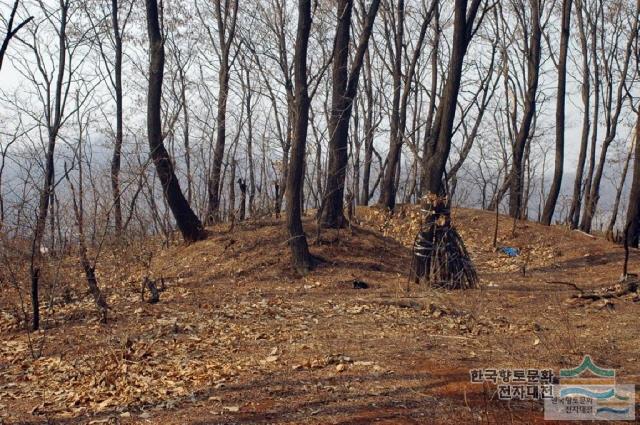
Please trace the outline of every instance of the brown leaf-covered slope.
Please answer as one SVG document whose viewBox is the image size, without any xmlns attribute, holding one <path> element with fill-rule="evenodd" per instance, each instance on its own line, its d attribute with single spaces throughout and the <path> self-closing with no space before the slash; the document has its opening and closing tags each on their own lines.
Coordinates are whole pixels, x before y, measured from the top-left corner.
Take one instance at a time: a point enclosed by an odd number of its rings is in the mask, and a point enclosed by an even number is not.
<svg viewBox="0 0 640 425">
<path fill-rule="evenodd" d="M 633 294 L 613 301 L 613 307 L 596 302 L 571 303 L 572 287 L 545 281 L 569 281 L 585 288 L 614 284 L 619 275 L 622 250 L 607 242 L 559 227 L 549 228 L 526 222 L 517 224 L 515 237 L 511 236 L 512 220 L 501 217 L 499 244 L 520 248 L 521 256 L 510 259 L 492 248 L 494 214 L 468 210 L 455 210 L 454 222 L 463 236 L 480 273 L 483 290 L 445 293 L 407 283 L 410 249 L 420 216 L 414 207 L 404 206 L 391 218 L 376 208 L 358 208 L 358 224 L 350 230 L 324 230 L 317 242 L 315 225 L 310 216 L 305 222 L 313 253 L 321 260 L 314 272 L 302 279 L 290 272 L 284 225 L 274 220 L 237 224 L 231 233 L 225 225 L 210 230 L 207 241 L 165 248 L 156 240 L 106 253 L 97 265 L 98 277 L 111 308 L 109 324 L 100 324 L 74 258 L 52 263 L 47 273 L 53 296 L 42 311 L 46 330 L 28 336 L 20 320 L 18 289 L 4 282 L 0 297 L 0 423 L 144 423 L 173 424 L 246 423 L 480 423 L 529 423 L 541 421 L 541 405 L 533 402 L 507 403 L 496 401 L 491 388 L 469 383 L 468 369 L 476 367 L 573 367 L 588 352 L 601 365 L 617 368 L 620 378 L 632 382 L 637 379 L 640 350 L 637 344 L 639 306 Z M 158 304 L 143 303 L 139 290 L 145 275 L 166 283 Z M 632 253 L 631 271 L 639 269 L 638 253 Z M 355 289 L 354 280 L 367 283 L 368 289 Z M 31 354 L 43 345 L 41 356 L 34 361 Z M 142 259 L 153 255 L 149 272 Z"/>
</svg>

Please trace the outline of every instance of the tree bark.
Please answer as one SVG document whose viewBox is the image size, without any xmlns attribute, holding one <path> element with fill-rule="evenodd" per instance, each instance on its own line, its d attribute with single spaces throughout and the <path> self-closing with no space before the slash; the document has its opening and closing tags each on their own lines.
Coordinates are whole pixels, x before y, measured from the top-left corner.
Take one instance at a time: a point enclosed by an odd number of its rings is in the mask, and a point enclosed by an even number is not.
<svg viewBox="0 0 640 425">
<path fill-rule="evenodd" d="M 443 96 L 440 102 L 436 116 L 438 135 L 434 145 L 430 150 L 426 166 L 424 186 L 425 192 L 440 195 L 445 195 L 444 177 L 446 165 L 450 150 L 457 102 L 462 74 L 462 69 L 467 49 L 473 35 L 474 22 L 482 0 L 473 0 L 469 6 L 467 0 L 456 0 L 455 5 L 452 49 Z"/>
<path fill-rule="evenodd" d="M 395 175 L 400 155 L 402 141 L 399 133 L 400 125 L 400 109 L 402 74 L 402 56 L 404 41 L 404 23 L 405 11 L 404 0 L 398 0 L 396 8 L 396 26 L 394 42 L 393 71 L 393 95 L 391 108 L 392 108 L 390 120 L 390 146 L 388 156 L 388 165 L 384 173 L 382 180 L 380 196 L 378 203 L 390 210 L 394 209 L 396 193 L 395 182 Z"/>
<path fill-rule="evenodd" d="M 164 196 L 173 214 L 177 224 L 186 242 L 192 242 L 204 239 L 206 234 L 200 221 L 193 211 L 184 196 L 174 170 L 173 164 L 163 142 L 161 114 L 162 89 L 164 69 L 164 43 L 159 22 L 157 0 L 146 0 L 147 27 L 150 51 L 148 101 L 147 110 L 147 125 L 148 139 L 151 152 L 151 157 L 155 165 L 163 190 Z"/>
<path fill-rule="evenodd" d="M 292 266 L 297 272 L 304 275 L 309 271 L 312 265 L 306 237 L 301 220 L 302 206 L 302 199 L 305 153 L 310 102 L 308 91 L 307 70 L 307 55 L 309 38 L 311 26 L 311 0 L 298 0 L 298 19 L 294 58 L 295 108 L 291 154 L 288 173 L 286 196 L 287 203 L 286 210 L 286 217 L 289 241 L 292 257 Z"/>
<path fill-rule="evenodd" d="M 364 114 L 363 133 L 364 131 L 364 145 L 365 153 L 363 167 L 363 175 L 362 186 L 359 203 L 367 206 L 370 198 L 369 193 L 372 160 L 373 158 L 373 149 L 374 133 L 373 118 L 374 100 L 372 80 L 372 66 L 369 51 L 365 53 L 365 70 L 363 83 L 366 99 L 366 104 Z"/>
<path fill-rule="evenodd" d="M 114 88 L 116 101 L 116 129 L 115 140 L 111 164 L 111 182 L 114 211 L 114 217 L 115 233 L 118 240 L 122 235 L 122 214 L 120 182 L 121 157 L 123 138 L 123 103 L 122 80 L 122 38 L 120 32 L 120 27 L 118 13 L 119 9 L 118 0 L 111 0 L 112 29 L 114 38 L 115 50 L 115 62 L 114 66 L 115 82 Z"/>
<path fill-rule="evenodd" d="M 57 77 L 55 87 L 53 114 L 47 112 L 48 140 L 45 159 L 44 180 L 39 196 L 38 210 L 31 250 L 30 272 L 32 312 L 32 330 L 38 330 L 40 321 L 39 306 L 39 280 L 41 276 L 43 240 L 54 186 L 54 158 L 56 142 L 63 118 L 63 87 L 64 83 L 67 52 L 66 35 L 69 3 L 60 0 L 60 26 L 58 30 L 58 44 L 59 54 L 57 66 Z"/>
<path fill-rule="evenodd" d="M 510 182 L 509 213 L 511 217 L 517 218 L 521 218 L 523 212 L 524 164 L 523 159 L 524 153 L 530 134 L 531 127 L 536 111 L 536 97 L 538 86 L 539 74 L 541 55 L 541 47 L 540 0 L 531 0 L 531 12 L 532 26 L 528 50 L 527 67 L 527 88 L 524 101 L 524 110 L 521 124 L 517 134 L 513 148 L 512 168 L 510 178 Z"/>
<path fill-rule="evenodd" d="M 627 211 L 626 226 L 626 242 L 629 246 L 637 248 L 639 244 L 640 234 L 640 142 L 640 107 L 637 112 L 637 119 L 635 129 L 635 140 L 633 178 L 629 198 L 629 202 Z"/>
<path fill-rule="evenodd" d="M 605 112 L 606 116 L 606 134 L 601 147 L 600 156 L 598 164 L 590 188 L 584 189 L 589 191 L 589 197 L 586 203 L 582 220 L 580 227 L 584 232 L 590 233 L 592 229 L 592 225 L 600 195 L 600 186 L 604 171 L 608 149 L 616 137 L 619 120 L 625 97 L 626 83 L 633 45 L 638 36 L 638 28 L 640 9 L 640 0 L 638 0 L 636 7 L 634 23 L 629 35 L 624 52 L 622 63 L 622 67 L 617 86 L 615 104 L 612 109 L 611 103 L 613 95 L 613 77 L 611 74 L 611 66 L 620 62 L 618 58 L 611 60 L 611 63 L 606 63 L 606 58 L 604 58 L 606 67 L 605 72 L 607 79 L 607 85 L 608 95 L 605 102 L 606 108 Z"/>
<path fill-rule="evenodd" d="M 562 7 L 562 24 L 560 46 L 560 55 L 558 65 L 558 79 L 557 92 L 556 115 L 556 147 L 554 173 L 552 184 L 542 214 L 541 223 L 547 225 L 551 224 L 554 214 L 561 187 L 563 174 L 564 156 L 565 109 L 566 85 L 567 63 L 567 55 L 570 33 L 570 29 L 572 0 L 563 0 Z"/>
<path fill-rule="evenodd" d="M 230 54 L 231 46 L 235 35 L 239 0 L 225 1 L 225 10 L 223 11 L 221 5 L 221 0 L 215 0 L 216 15 L 218 28 L 218 39 L 220 55 L 219 59 L 218 88 L 218 107 L 216 121 L 216 142 L 214 150 L 213 165 L 208 190 L 208 204 L 206 218 L 207 224 L 212 224 L 219 220 L 221 171 L 226 141 L 226 119 L 230 72 Z"/>
<path fill-rule="evenodd" d="M 612 214 L 608 224 L 607 229 L 605 235 L 607 240 L 614 241 L 614 237 L 613 233 L 614 229 L 616 223 L 622 195 L 622 193 L 626 180 L 631 159 L 634 153 L 634 148 L 636 141 L 634 140 L 630 148 L 624 163 L 623 169 L 621 175 L 621 179 L 616 191 L 616 195 L 612 209 Z"/>
<path fill-rule="evenodd" d="M 323 226 L 334 228 L 343 227 L 346 223 L 343 212 L 344 187 L 348 162 L 348 148 L 349 126 L 360 73 L 380 1 L 373 0 L 363 28 L 350 71 L 348 69 L 351 19 L 353 4 L 353 0 L 338 0 L 338 15 L 333 62 L 332 108 L 329 123 L 329 157 L 328 172 L 325 190 L 323 215 L 321 219 Z"/>
<path fill-rule="evenodd" d="M 576 13 L 578 24 L 579 36 L 582 55 L 582 73 L 581 96 L 584 107 L 582 122 L 581 142 L 576 172 L 571 206 L 568 217 L 569 226 L 573 229 L 578 228 L 582 200 L 583 188 L 583 179 L 591 124 L 590 121 L 590 76 L 587 37 L 585 31 L 582 0 L 576 0 Z"/>
</svg>

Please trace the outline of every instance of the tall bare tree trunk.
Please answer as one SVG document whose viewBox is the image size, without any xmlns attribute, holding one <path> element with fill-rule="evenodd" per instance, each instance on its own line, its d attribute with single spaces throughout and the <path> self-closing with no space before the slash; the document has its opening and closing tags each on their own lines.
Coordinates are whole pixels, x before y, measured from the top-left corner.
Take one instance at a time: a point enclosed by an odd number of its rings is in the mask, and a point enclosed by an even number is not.
<svg viewBox="0 0 640 425">
<path fill-rule="evenodd" d="M 402 142 L 400 132 L 400 106 L 402 83 L 402 65 L 404 38 L 404 28 L 405 6 L 404 0 L 398 0 L 396 5 L 394 49 L 393 64 L 393 94 L 391 107 L 390 128 L 390 144 L 388 156 L 388 163 L 382 179 L 380 197 L 378 203 L 392 210 L 395 205 L 396 192 L 395 181 L 395 175 L 397 171 L 397 165 L 399 162 Z"/>
<path fill-rule="evenodd" d="M 57 137 L 62 124 L 63 112 L 63 87 L 66 69 L 66 58 L 67 52 L 66 35 L 69 4 L 69 0 L 60 0 L 60 26 L 58 30 L 58 44 L 59 54 L 57 66 L 57 77 L 55 87 L 53 117 L 50 110 L 47 115 L 48 137 L 47 149 L 45 158 L 44 181 L 39 196 L 38 211 L 31 251 L 30 271 L 32 312 L 32 330 L 39 329 L 40 318 L 39 309 L 39 281 L 41 276 L 43 240 L 46 226 L 46 222 L 54 187 L 54 156 Z"/>
<path fill-rule="evenodd" d="M 121 157 L 123 138 L 123 103 L 122 80 L 122 38 L 120 32 L 120 27 L 118 13 L 118 0 L 111 0 L 111 10 L 112 26 L 115 48 L 115 62 L 114 67 L 115 79 L 116 117 L 116 134 L 111 164 L 111 181 L 114 210 L 114 219 L 116 238 L 122 237 L 122 214 L 120 182 Z"/>
<path fill-rule="evenodd" d="M 634 140 L 631 145 L 628 153 L 624 163 L 623 169 L 621 175 L 621 179 L 619 184 L 616 190 L 616 194 L 612 209 L 612 213 L 605 234 L 606 238 L 611 241 L 615 240 L 613 233 L 617 220 L 618 213 L 620 208 L 620 204 L 622 196 L 622 192 L 625 184 L 631 159 L 634 153 L 635 145 L 637 140 Z"/>
<path fill-rule="evenodd" d="M 434 122 L 437 104 L 436 104 L 439 79 L 438 69 L 439 51 L 440 38 L 441 34 L 439 5 L 436 6 L 433 25 L 434 27 L 434 37 L 431 54 L 431 83 L 429 97 L 429 105 L 426 122 L 426 126 L 424 137 L 422 152 L 421 175 L 419 189 L 419 198 L 427 192 L 426 188 L 428 164 L 428 159 L 431 149 L 435 146 L 438 129 L 434 127 Z"/>
<path fill-rule="evenodd" d="M 572 201 L 568 217 L 568 223 L 573 230 L 578 227 L 582 200 L 583 188 L 583 179 L 591 124 L 590 121 L 590 80 L 589 57 L 587 39 L 583 15 L 583 0 L 576 0 L 576 12 L 582 56 L 582 73 L 581 96 L 584 107 L 582 122 L 581 143 L 575 177 Z"/>
<path fill-rule="evenodd" d="M 531 127 L 536 111 L 536 97 L 538 85 L 541 55 L 541 32 L 540 15 L 541 11 L 540 0 L 530 0 L 532 25 L 530 39 L 528 48 L 527 67 L 527 88 L 524 101 L 524 110 L 521 124 L 516 137 L 513 149 L 512 167 L 510 177 L 510 187 L 509 210 L 510 215 L 515 218 L 521 218 L 524 210 L 523 205 L 524 173 L 524 163 L 523 158 L 526 146 L 529 139 Z"/>
<path fill-rule="evenodd" d="M 147 128 L 151 157 L 155 165 L 163 190 L 164 196 L 173 214 L 177 224 L 186 242 L 192 242 L 206 238 L 206 234 L 200 221 L 193 211 L 184 196 L 174 170 L 173 164 L 163 142 L 161 115 L 162 90 L 164 71 L 164 43 L 159 21 L 157 0 L 145 0 L 150 53 L 147 116 Z"/>
<path fill-rule="evenodd" d="M 363 175 L 362 186 L 359 203 L 362 205 L 368 205 L 369 199 L 369 192 L 371 169 L 373 154 L 374 129 L 373 122 L 374 98 L 372 80 L 372 68 L 370 55 L 368 49 L 365 55 L 365 70 L 363 83 L 366 101 L 364 108 L 364 121 L 363 125 L 364 137 L 364 145 L 365 153 L 363 167 Z"/>
<path fill-rule="evenodd" d="M 223 11 L 222 0 L 214 0 L 215 10 L 218 29 L 219 57 L 220 62 L 218 76 L 218 106 L 216 122 L 216 142 L 214 150 L 213 165 L 208 191 L 209 197 L 206 218 L 207 224 L 212 224 L 219 220 L 221 171 L 224 155 L 226 139 L 226 119 L 230 72 L 230 51 L 235 35 L 239 0 L 228 0 L 224 2 L 225 6 Z"/>
<path fill-rule="evenodd" d="M 554 175 L 550 191 L 543 210 L 541 222 L 546 225 L 550 225 L 553 218 L 562 183 L 564 159 L 565 106 L 566 88 L 567 59 L 567 55 L 570 33 L 570 29 L 572 0 L 563 0 L 562 7 L 562 24 L 560 46 L 560 55 L 558 65 L 558 79 L 557 92 L 556 115 L 556 145 Z"/>
<path fill-rule="evenodd" d="M 640 108 L 638 108 L 637 115 L 637 119 L 635 129 L 635 140 L 633 176 L 631 188 L 629 196 L 629 202 L 627 211 L 625 236 L 627 245 L 637 248 L 639 244 L 640 230 Z"/>
<path fill-rule="evenodd" d="M 588 202 L 585 202 L 585 207 L 580 228 L 587 233 L 591 232 L 593 220 L 595 215 L 600 196 L 600 187 L 606 161 L 608 149 L 616 138 L 619 119 L 626 96 L 626 91 L 628 71 L 634 43 L 638 36 L 638 31 L 640 8 L 640 0 L 638 0 L 635 12 L 634 23 L 629 34 L 624 52 L 624 55 L 621 61 L 619 58 L 611 59 L 610 63 L 606 63 L 605 72 L 607 83 L 607 94 L 605 103 L 606 127 L 606 133 L 601 148 L 599 161 L 590 188 L 584 188 L 589 191 Z M 615 103 L 612 107 L 613 93 L 613 77 L 610 73 L 614 63 L 620 65 L 622 66 L 617 84 Z M 606 61 L 607 57 L 602 59 Z"/>
<path fill-rule="evenodd" d="M 305 153 L 310 102 L 308 91 L 307 70 L 307 55 L 309 38 L 311 26 L 311 0 L 298 0 L 298 19 L 294 58 L 295 106 L 293 133 L 287 183 L 286 198 L 287 202 L 286 211 L 287 228 L 289 233 L 289 243 L 292 255 L 292 267 L 301 274 L 307 274 L 312 265 L 306 237 L 301 221 Z"/>
<path fill-rule="evenodd" d="M 440 195 L 445 193 L 444 180 L 445 169 L 451 147 L 454 122 L 464 60 L 469 44 L 473 35 L 473 29 L 479 7 L 483 0 L 472 0 L 469 6 L 467 0 L 455 0 L 453 39 L 452 49 L 444 91 L 436 115 L 438 134 L 435 144 L 430 150 L 430 154 L 427 160 L 424 185 L 425 192 Z"/>
<path fill-rule="evenodd" d="M 326 204 L 323 210 L 322 222 L 325 227 L 339 228 L 345 225 L 345 220 L 343 211 L 344 188 L 346 177 L 346 170 L 348 163 L 348 148 L 349 126 L 360 73 L 380 1 L 373 0 L 363 28 L 350 72 L 348 66 L 351 19 L 353 0 L 339 0 L 337 14 L 338 18 L 333 59 L 333 76 L 331 113 L 329 121 L 329 157 L 328 172 L 324 200 Z"/>
</svg>

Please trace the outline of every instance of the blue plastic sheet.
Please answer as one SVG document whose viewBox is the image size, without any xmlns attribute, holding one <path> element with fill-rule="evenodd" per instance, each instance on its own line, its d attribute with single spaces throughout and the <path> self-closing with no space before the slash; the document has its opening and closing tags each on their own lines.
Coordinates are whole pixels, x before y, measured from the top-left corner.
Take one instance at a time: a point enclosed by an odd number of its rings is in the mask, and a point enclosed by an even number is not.
<svg viewBox="0 0 640 425">
<path fill-rule="evenodd" d="M 499 248 L 500 252 L 501 252 L 509 256 L 510 257 L 517 257 L 519 254 L 519 249 L 514 247 L 501 247 Z"/>
</svg>

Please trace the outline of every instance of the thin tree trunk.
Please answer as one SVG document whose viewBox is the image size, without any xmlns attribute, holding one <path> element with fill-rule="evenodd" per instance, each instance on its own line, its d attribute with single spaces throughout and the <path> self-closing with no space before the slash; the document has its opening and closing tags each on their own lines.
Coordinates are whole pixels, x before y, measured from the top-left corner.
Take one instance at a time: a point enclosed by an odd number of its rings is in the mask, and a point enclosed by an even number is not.
<svg viewBox="0 0 640 425">
<path fill-rule="evenodd" d="M 617 219 L 623 189 L 625 184 L 629 166 L 632 157 L 634 152 L 634 146 L 637 141 L 634 140 L 626 158 L 621 175 L 621 179 L 616 191 L 616 194 L 612 210 L 612 214 L 605 234 L 607 239 L 613 241 L 614 239 L 613 232 Z"/>
<path fill-rule="evenodd" d="M 527 63 L 527 88 L 524 101 L 524 108 L 522 121 L 514 143 L 510 184 L 509 212 L 511 217 L 516 218 L 521 218 L 523 211 L 524 167 L 523 156 L 530 135 L 531 125 L 536 112 L 536 96 L 538 85 L 539 74 L 541 55 L 541 49 L 540 0 L 531 0 L 532 29 L 529 43 Z"/>
<path fill-rule="evenodd" d="M 600 187 L 605 167 L 608 148 L 615 139 L 620 116 L 625 98 L 626 82 L 633 45 L 638 36 L 638 28 L 640 9 L 640 0 L 638 0 L 636 7 L 634 23 L 627 41 L 622 62 L 621 74 L 618 83 L 615 103 L 613 113 L 611 109 L 612 87 L 612 77 L 610 74 L 610 69 L 613 65 L 613 63 L 608 64 L 607 71 L 607 77 L 609 94 L 607 105 L 607 129 L 605 138 L 602 144 L 599 161 L 591 185 L 589 197 L 589 201 L 585 206 L 581 229 L 586 232 L 591 232 L 593 220 L 595 215 L 600 196 Z M 611 61 L 619 64 L 619 59 L 616 59 Z"/>
<path fill-rule="evenodd" d="M 404 0 L 398 0 L 396 8 L 396 25 L 394 42 L 393 71 L 393 95 L 391 108 L 390 127 L 390 144 L 388 156 L 388 165 L 382 179 L 380 197 L 378 203 L 392 210 L 395 205 L 396 190 L 395 186 L 395 174 L 397 170 L 397 165 L 399 161 L 402 142 L 400 132 L 400 109 L 402 74 L 402 64 L 404 37 L 404 23 L 405 11 Z"/>
<path fill-rule="evenodd" d="M 32 312 L 32 330 L 38 330 L 40 321 L 39 306 L 39 280 L 41 276 L 43 239 L 45 231 L 47 215 L 49 213 L 50 203 L 54 187 L 54 154 L 58 133 L 62 124 L 63 105 L 62 92 L 64 82 L 67 50 L 66 39 L 67 19 L 69 4 L 60 0 L 60 26 L 58 30 L 58 44 L 59 54 L 57 66 L 57 76 L 55 88 L 53 118 L 50 122 L 51 114 L 48 114 L 48 140 L 45 160 L 44 181 L 39 197 L 38 211 L 31 251 L 30 272 Z"/>
<path fill-rule="evenodd" d="M 116 134 L 111 164 L 111 182 L 114 207 L 114 215 L 115 233 L 117 238 L 122 237 L 122 214 L 120 182 L 121 157 L 123 138 L 123 103 L 122 80 L 122 38 L 120 32 L 120 27 L 118 13 L 119 9 L 118 4 L 118 0 L 111 0 L 111 10 L 112 26 L 115 48 L 115 64 L 114 68 L 115 80 L 116 116 Z"/>
<path fill-rule="evenodd" d="M 582 75 L 581 96 L 584 107 L 582 122 L 582 128 L 580 149 L 576 171 L 572 200 L 568 218 L 569 225 L 573 229 L 578 228 L 582 200 L 584 168 L 585 166 L 590 130 L 590 73 L 588 59 L 588 47 L 583 15 L 583 9 L 582 0 L 576 0 L 576 12 L 582 56 Z"/>
<path fill-rule="evenodd" d="M 218 80 L 218 105 L 216 121 L 216 142 L 214 150 L 213 165 L 208 191 L 209 197 L 206 218 L 207 224 L 212 224 L 219 220 L 221 171 L 225 148 L 226 138 L 226 118 L 229 89 L 230 67 L 230 57 L 231 45 L 235 36 L 239 0 L 225 1 L 225 7 L 222 11 L 221 0 L 215 0 L 214 4 L 218 30 L 218 50 L 220 50 Z"/>
<path fill-rule="evenodd" d="M 364 92 L 365 90 L 366 104 L 364 113 L 364 121 L 363 125 L 364 137 L 364 145 L 365 153 L 363 167 L 363 172 L 362 189 L 359 203 L 362 205 L 368 205 L 369 199 L 369 189 L 370 183 L 371 167 L 373 156 L 373 146 L 374 136 L 373 119 L 374 101 L 372 81 L 372 68 L 370 55 L 368 49 L 365 56 Z"/>
<path fill-rule="evenodd" d="M 572 0 L 563 0 L 562 9 L 562 24 L 560 46 L 560 54 L 558 66 L 557 105 L 556 106 L 556 146 L 554 176 L 548 197 L 546 201 L 542 215 L 541 222 L 546 225 L 550 225 L 553 218 L 562 183 L 564 158 L 565 107 L 567 63 L 567 55 L 570 33 L 570 29 Z"/>
</svg>

